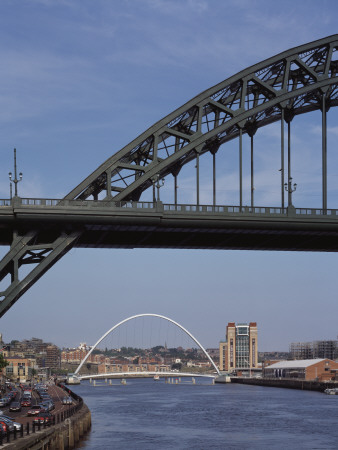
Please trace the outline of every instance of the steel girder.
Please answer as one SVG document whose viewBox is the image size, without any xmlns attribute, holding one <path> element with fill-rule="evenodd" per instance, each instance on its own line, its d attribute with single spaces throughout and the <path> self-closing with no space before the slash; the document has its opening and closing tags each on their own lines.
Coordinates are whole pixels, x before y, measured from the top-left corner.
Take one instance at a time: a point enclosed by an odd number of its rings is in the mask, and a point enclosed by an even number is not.
<svg viewBox="0 0 338 450">
<path fill-rule="evenodd" d="M 50 268 L 65 254 L 72 248 L 76 240 L 80 234 L 79 232 L 73 232 L 68 234 L 62 233 L 48 242 L 41 242 L 40 233 L 33 230 L 31 232 L 27 232 L 24 236 L 14 235 L 12 244 L 10 250 L 0 262 L 0 282 L 7 276 L 10 276 L 10 282 L 8 286 L 4 291 L 0 292 L 0 317 L 2 317 L 9 308 Z M 31 269 L 29 273 L 20 280 L 19 269 L 26 265 L 32 265 Z"/>
<path fill-rule="evenodd" d="M 253 133 L 259 128 L 281 119 L 283 110 L 284 119 L 287 123 L 296 115 L 322 108 L 324 96 L 326 111 L 332 106 L 338 106 L 338 62 L 337 58 L 338 42 L 338 34 L 291 49 L 244 70 L 200 94 L 172 113 L 158 122 L 106 161 L 65 197 L 69 199 L 88 199 L 139 200 L 143 191 L 149 188 L 156 179 L 178 174 L 182 166 L 205 152 L 215 153 L 223 143 L 238 137 L 239 133 Z"/>
<path fill-rule="evenodd" d="M 184 165 L 193 160 L 199 155 L 207 152 L 216 153 L 222 144 L 244 133 L 253 134 L 256 129 L 282 119 L 282 113 L 287 123 L 296 115 L 322 108 L 324 103 L 326 108 L 338 105 L 338 61 L 336 57 L 338 48 L 338 34 L 287 51 L 246 69 L 202 93 L 151 127 L 141 135 L 107 160 L 65 197 L 67 199 L 103 199 L 107 201 L 138 200 L 143 192 L 153 185 L 155 179 L 162 178 L 170 174 L 176 176 Z M 62 231 L 47 239 L 40 230 L 33 229 L 21 236 L 15 232 L 10 250 L 0 263 L 0 281 L 10 277 L 9 286 L 0 293 L 0 317 L 56 262 L 75 245 L 76 241 L 81 236 L 81 231 Z M 22 280 L 19 276 L 19 269 L 26 265 L 33 265 L 33 269 Z"/>
</svg>

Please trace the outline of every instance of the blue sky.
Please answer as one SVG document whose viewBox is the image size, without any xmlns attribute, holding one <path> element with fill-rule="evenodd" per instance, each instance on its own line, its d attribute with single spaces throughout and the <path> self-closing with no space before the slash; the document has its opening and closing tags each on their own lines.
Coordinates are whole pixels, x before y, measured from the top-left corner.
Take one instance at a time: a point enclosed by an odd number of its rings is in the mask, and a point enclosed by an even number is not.
<svg viewBox="0 0 338 450">
<path fill-rule="evenodd" d="M 335 1 L 284 2 L 282 8 L 269 1 L 181 0 L 0 0 L 0 156 L 0 198 L 9 198 L 8 172 L 12 169 L 13 147 L 17 148 L 18 165 L 24 176 L 19 186 L 19 196 L 62 198 L 106 159 L 160 119 L 199 93 L 251 65 L 285 50 L 338 32 L 336 21 L 338 7 Z M 77 345 L 81 340 L 93 344 L 110 326 L 131 315 L 147 312 L 163 314 L 179 322 L 208 347 L 215 347 L 224 336 L 226 322 L 258 321 L 259 330 L 259 350 L 287 350 L 290 342 L 337 338 L 338 330 L 337 321 L 336 254 L 275 252 L 74 249 L 29 290 L 1 320 L 0 327 L 5 339 L 40 337 L 60 345 Z M 299 184 L 294 199 L 297 206 L 316 206 L 320 201 L 320 115 L 315 113 L 298 118 L 292 123 L 294 151 L 294 180 Z M 262 204 L 278 204 L 279 198 L 277 166 L 278 162 L 279 124 L 258 131 L 256 141 L 256 202 Z M 328 116 L 329 138 L 329 207 L 338 208 L 337 160 L 334 150 L 338 133 L 337 111 L 331 110 Z M 230 165 L 219 174 L 218 182 L 220 203 L 236 205 L 238 194 L 235 168 Z M 180 201 L 193 202 L 193 178 L 188 168 L 179 182 Z M 203 161 L 201 202 L 211 202 L 210 158 Z M 169 179 L 163 189 L 164 199 L 171 183 Z M 245 190 L 244 202 L 249 202 L 249 189 Z M 247 166 L 245 185 L 249 183 Z M 8 249 L 0 248 L 0 256 Z M 250 149 L 246 141 L 244 151 Z"/>
</svg>

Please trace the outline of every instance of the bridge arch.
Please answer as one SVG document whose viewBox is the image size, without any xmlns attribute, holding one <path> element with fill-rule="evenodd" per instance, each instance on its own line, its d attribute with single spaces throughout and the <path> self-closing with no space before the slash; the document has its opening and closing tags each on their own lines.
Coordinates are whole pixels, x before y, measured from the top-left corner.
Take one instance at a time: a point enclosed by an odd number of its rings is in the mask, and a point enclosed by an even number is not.
<svg viewBox="0 0 338 450">
<path fill-rule="evenodd" d="M 149 313 L 144 313 L 142 314 L 135 315 L 123 320 L 111 328 L 98 340 L 85 357 L 76 370 L 74 374 L 78 374 L 83 365 L 91 354 L 103 339 L 107 336 L 117 328 L 123 324 L 134 319 L 142 317 L 156 317 L 167 321 L 173 324 L 179 328 L 187 334 L 198 346 L 204 353 L 207 357 L 218 374 L 220 376 L 220 371 L 210 356 L 205 349 L 195 337 L 187 330 L 181 325 L 177 322 L 165 316 L 157 314 Z"/>
<path fill-rule="evenodd" d="M 257 129 L 277 121 L 285 122 L 289 125 L 294 116 L 316 110 L 321 110 L 324 117 L 330 107 L 338 105 L 338 35 L 334 35 L 290 49 L 245 69 L 201 93 L 167 116 L 159 121 L 123 148 L 115 153 L 67 195 L 65 199 L 103 199 L 108 201 L 139 200 L 143 192 L 155 185 L 158 180 L 170 175 L 176 177 L 184 165 L 194 160 L 199 164 L 199 156 L 208 152 L 215 155 L 222 144 L 246 134 L 252 137 Z"/>
</svg>

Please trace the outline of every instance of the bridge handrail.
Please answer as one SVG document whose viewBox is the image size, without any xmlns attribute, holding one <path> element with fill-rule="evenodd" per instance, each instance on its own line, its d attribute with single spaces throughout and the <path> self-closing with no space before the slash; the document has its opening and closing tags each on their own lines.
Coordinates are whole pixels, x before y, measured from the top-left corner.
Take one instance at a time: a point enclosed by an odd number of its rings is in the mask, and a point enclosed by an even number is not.
<svg viewBox="0 0 338 450">
<path fill-rule="evenodd" d="M 0 199 L 0 207 L 10 207 L 16 206 L 50 208 L 61 207 L 102 208 L 140 210 L 162 211 L 165 213 L 206 213 L 232 215 L 241 215 L 246 214 L 251 215 L 286 216 L 290 215 L 299 216 L 323 217 L 322 216 L 338 217 L 338 209 L 304 208 L 290 208 L 258 206 L 253 207 L 249 206 L 225 205 L 214 205 L 172 204 L 159 202 L 141 201 L 119 201 L 64 199 L 34 198 L 17 198 L 13 199 Z"/>
<path fill-rule="evenodd" d="M 11 200 L 9 199 L 0 199 L 0 207 L 3 206 L 11 206 Z"/>
<path fill-rule="evenodd" d="M 338 216 L 338 210 L 334 209 L 327 209 L 324 211 L 323 209 L 317 208 L 296 208 L 296 214 L 299 215 L 317 215 L 315 216 L 322 215 L 327 215 Z"/>
</svg>

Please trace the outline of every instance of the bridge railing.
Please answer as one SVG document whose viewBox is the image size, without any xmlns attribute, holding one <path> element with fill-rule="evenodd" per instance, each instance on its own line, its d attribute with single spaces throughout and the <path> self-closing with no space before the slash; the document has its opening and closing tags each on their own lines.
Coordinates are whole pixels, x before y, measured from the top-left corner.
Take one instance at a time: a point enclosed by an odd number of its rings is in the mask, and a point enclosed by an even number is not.
<svg viewBox="0 0 338 450">
<path fill-rule="evenodd" d="M 65 199 L 26 198 L 20 198 L 20 205 L 25 206 L 34 206 L 49 207 L 53 206 L 66 207 L 64 206 L 76 207 L 119 208 L 130 208 L 137 209 L 141 208 L 152 209 L 156 209 L 157 205 L 156 202 L 144 202 L 122 201 L 115 202 L 117 201 L 93 200 Z"/>
<path fill-rule="evenodd" d="M 311 215 L 320 216 L 324 215 L 333 216 L 338 216 L 338 210 L 334 209 L 328 209 L 324 211 L 323 209 L 313 208 L 296 208 L 296 215 Z"/>
<path fill-rule="evenodd" d="M 9 199 L 0 199 L 0 207 L 3 206 L 11 206 L 11 200 Z"/>
<path fill-rule="evenodd" d="M 309 216 L 313 217 L 324 216 L 338 217 L 338 209 L 302 208 L 291 208 L 252 206 L 206 205 L 182 204 L 171 204 L 159 202 L 122 201 L 64 199 L 32 198 L 21 198 L 17 197 L 12 199 L 0 199 L 0 207 L 11 207 L 19 206 L 28 207 L 55 208 L 59 207 L 82 208 L 102 208 L 138 210 L 150 210 L 158 212 L 180 213 L 197 214 L 195 213 L 212 214 L 235 215 L 249 215 L 284 216 Z"/>
<path fill-rule="evenodd" d="M 178 204 L 163 204 L 164 211 L 179 212 L 185 212 L 189 213 L 192 212 L 211 213 L 234 214 L 268 214 L 287 215 L 287 208 L 273 207 L 252 207 L 244 206 L 246 207 L 232 206 L 210 205 L 200 205 Z"/>
</svg>

